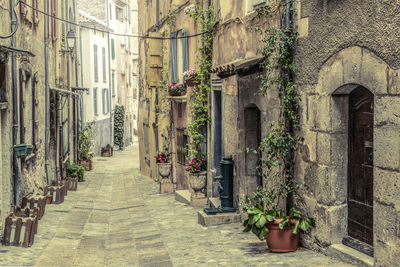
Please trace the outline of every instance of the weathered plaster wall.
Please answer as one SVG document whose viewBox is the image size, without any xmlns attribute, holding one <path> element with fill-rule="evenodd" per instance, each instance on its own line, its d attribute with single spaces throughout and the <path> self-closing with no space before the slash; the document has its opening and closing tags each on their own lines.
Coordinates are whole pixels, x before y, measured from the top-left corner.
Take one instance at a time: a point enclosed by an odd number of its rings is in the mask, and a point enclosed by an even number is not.
<svg viewBox="0 0 400 267">
<path fill-rule="evenodd" d="M 333 243 L 341 243 L 342 238 L 347 235 L 347 207 L 348 95 L 354 87 L 345 85 L 354 84 L 361 85 L 374 93 L 374 251 L 376 266 L 392 266 L 397 264 L 400 257 L 400 240 L 399 236 L 400 222 L 400 195 L 398 184 L 400 176 L 400 122 L 398 118 L 400 99 L 399 63 L 400 51 L 398 29 L 400 25 L 400 3 L 395 1 L 318 1 L 299 1 L 297 23 L 300 34 L 296 49 L 295 60 L 299 69 L 296 78 L 302 97 L 301 107 L 302 111 L 301 120 L 304 144 L 299 151 L 296 174 L 298 179 L 304 182 L 306 190 L 302 197 L 304 204 L 303 208 L 308 214 L 316 217 L 318 227 L 303 241 L 307 245 L 318 249 L 327 247 Z"/>
</svg>

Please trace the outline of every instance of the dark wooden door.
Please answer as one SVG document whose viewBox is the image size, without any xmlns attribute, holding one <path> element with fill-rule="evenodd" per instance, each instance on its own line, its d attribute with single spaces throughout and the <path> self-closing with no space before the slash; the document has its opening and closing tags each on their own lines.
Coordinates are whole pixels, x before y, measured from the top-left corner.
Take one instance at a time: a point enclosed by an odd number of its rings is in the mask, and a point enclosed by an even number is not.
<svg viewBox="0 0 400 267">
<path fill-rule="evenodd" d="M 348 235 L 358 240 L 373 246 L 373 114 L 373 94 L 361 87 L 354 90 L 350 95 L 349 103 L 350 108 L 349 141 L 349 169 L 348 192 Z"/>
</svg>

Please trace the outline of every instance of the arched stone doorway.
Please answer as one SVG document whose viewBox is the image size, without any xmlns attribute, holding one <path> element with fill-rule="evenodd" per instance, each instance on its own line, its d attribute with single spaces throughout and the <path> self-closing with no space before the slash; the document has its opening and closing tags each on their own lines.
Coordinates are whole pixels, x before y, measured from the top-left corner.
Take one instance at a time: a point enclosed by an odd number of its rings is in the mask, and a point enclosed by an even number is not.
<svg viewBox="0 0 400 267">
<path fill-rule="evenodd" d="M 348 171 L 348 195 L 347 199 L 348 207 L 348 236 L 371 246 L 373 246 L 373 151 L 373 143 L 374 95 L 368 90 L 363 87 L 359 86 L 352 91 L 349 96 L 349 127 L 348 132 L 349 136 Z"/>
</svg>

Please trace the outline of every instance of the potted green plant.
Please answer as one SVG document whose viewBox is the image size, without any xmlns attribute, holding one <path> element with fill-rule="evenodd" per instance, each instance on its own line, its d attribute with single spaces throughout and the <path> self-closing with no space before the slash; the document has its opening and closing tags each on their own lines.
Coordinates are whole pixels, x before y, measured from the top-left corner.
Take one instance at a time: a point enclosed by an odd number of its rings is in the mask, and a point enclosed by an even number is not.
<svg viewBox="0 0 400 267">
<path fill-rule="evenodd" d="M 110 144 L 105 145 L 107 146 L 101 148 L 101 156 L 104 157 L 111 157 L 113 154 L 113 149 Z"/>
<path fill-rule="evenodd" d="M 296 250 L 298 245 L 300 231 L 306 231 L 311 227 L 315 227 L 315 222 L 314 218 L 306 217 L 298 210 L 292 207 L 287 213 L 279 206 L 279 200 L 286 198 L 291 192 L 296 192 L 300 187 L 296 183 L 287 184 L 283 182 L 268 189 L 259 188 L 256 192 L 244 199 L 241 204 L 243 210 L 247 213 L 248 217 L 243 224 L 245 233 L 251 231 L 261 240 L 266 239 L 270 251 L 275 252 L 291 252 Z"/>
<path fill-rule="evenodd" d="M 77 179 L 77 181 L 82 182 L 84 181 L 84 177 L 85 169 L 82 165 L 78 164 L 71 163 L 67 162 L 66 169 L 66 176 L 69 178 Z"/>
<path fill-rule="evenodd" d="M 92 165 L 93 152 L 92 151 L 93 144 L 94 130 L 93 123 L 86 125 L 83 130 L 79 133 L 78 148 L 78 152 L 79 164 L 81 164 L 88 171 L 89 171 L 93 168 Z"/>
</svg>

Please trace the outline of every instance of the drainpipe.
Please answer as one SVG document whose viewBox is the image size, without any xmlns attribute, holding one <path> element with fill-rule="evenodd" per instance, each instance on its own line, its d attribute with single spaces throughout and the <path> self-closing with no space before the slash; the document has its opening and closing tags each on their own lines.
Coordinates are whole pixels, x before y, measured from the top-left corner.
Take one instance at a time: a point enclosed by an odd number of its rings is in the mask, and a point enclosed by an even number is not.
<svg viewBox="0 0 400 267">
<path fill-rule="evenodd" d="M 81 66 L 80 70 L 81 80 L 81 85 L 82 89 L 84 87 L 83 74 L 83 70 L 82 63 L 83 65 L 82 59 L 83 61 L 82 48 L 82 28 L 79 27 L 79 36 L 80 54 Z M 80 98 L 79 104 L 80 108 L 80 119 L 81 117 L 80 131 L 84 130 L 83 129 L 84 120 L 83 115 L 83 93 L 81 93 Z"/>
<path fill-rule="evenodd" d="M 113 146 L 113 132 L 112 113 L 112 100 L 111 102 L 112 97 L 111 90 L 112 90 L 111 77 L 111 62 L 110 43 L 110 36 L 109 31 L 110 21 L 109 14 L 110 10 L 109 9 L 109 4 L 107 0 L 106 2 L 107 22 L 108 32 L 107 30 L 108 58 L 108 64 L 109 68 L 108 72 L 109 86 L 109 95 L 108 100 L 109 104 L 110 120 L 110 145 Z"/>
<path fill-rule="evenodd" d="M 12 83 L 13 95 L 12 93 L 13 101 L 13 137 L 12 135 L 13 142 L 13 146 L 17 144 L 18 130 L 18 121 L 19 123 L 18 114 L 18 89 L 17 84 L 16 55 L 13 51 L 11 60 L 12 62 Z M 13 149 L 13 165 L 14 197 L 13 201 L 14 207 L 18 205 L 19 199 L 19 191 L 18 193 L 19 187 L 18 183 L 19 181 L 19 169 L 18 160 L 16 154 Z M 13 32 L 16 27 L 17 23 L 17 18 L 14 12 L 10 12 L 11 16 L 11 32 Z M 11 39 L 11 46 L 16 48 L 16 35 L 14 34 Z M 10 10 L 13 11 L 15 7 L 14 0 L 10 0 Z"/>
<path fill-rule="evenodd" d="M 44 17 L 44 44 L 45 76 L 45 169 L 46 173 L 47 183 L 50 184 L 51 180 L 50 176 L 49 157 L 49 138 L 50 130 L 49 132 L 50 122 L 50 116 L 49 114 L 50 110 L 49 91 L 48 56 L 48 36 L 49 32 L 48 23 L 48 17 Z M 44 0 L 45 8 L 45 13 L 48 13 L 49 9 L 48 0 Z"/>
<path fill-rule="evenodd" d="M 157 154 L 159 151 L 159 138 L 158 134 L 159 130 L 158 123 L 158 110 L 159 100 L 158 91 L 158 87 L 155 87 L 155 104 L 157 108 L 155 114 L 155 129 L 154 127 L 155 135 L 156 148 Z"/>
<path fill-rule="evenodd" d="M 76 105 L 76 112 L 75 133 L 75 137 L 74 144 L 75 142 L 74 157 L 75 163 L 77 163 L 78 151 L 77 152 L 78 147 L 79 129 L 78 124 L 79 126 L 79 120 L 80 104 L 82 94 L 79 94 L 79 96 L 77 96 L 75 101 Z M 75 57 L 75 86 L 79 88 L 78 71 L 78 59 L 77 46 L 75 41 L 75 47 L 74 51 Z M 77 1 L 73 0 L 74 23 L 76 23 L 76 2 Z"/>
<path fill-rule="evenodd" d="M 160 30 L 159 29 L 159 0 L 156 0 L 156 31 Z"/>
<path fill-rule="evenodd" d="M 292 30 L 292 0 L 285 0 L 285 30 Z M 293 168 L 291 162 L 293 158 L 293 153 L 294 153 L 290 148 L 287 156 L 285 160 L 286 162 L 285 166 L 286 172 L 291 172 Z M 290 193 L 287 198 L 286 208 L 287 212 L 294 206 L 294 194 Z M 293 79 L 293 75 L 292 74 L 288 69 L 285 74 L 288 75 L 289 79 Z M 291 125 L 288 125 L 287 120 L 285 123 L 287 128 L 292 132 L 294 131 L 294 130 Z M 295 179 L 293 177 L 289 179 Z M 289 182 L 289 180 L 288 181 L 285 182 Z"/>
<path fill-rule="evenodd" d="M 71 150 L 70 147 L 70 122 L 71 100 L 71 95 L 68 95 L 68 116 L 67 114 L 68 122 L 68 133 L 67 137 L 68 141 L 68 154 L 70 155 Z M 70 83 L 70 56 L 67 52 L 66 58 L 67 56 L 67 90 L 71 92 Z M 68 1 L 65 1 L 65 17 L 68 21 L 69 19 L 69 14 Z M 65 23 L 66 33 L 67 34 L 68 33 L 68 29 L 72 27 L 70 26 L 68 27 L 69 23 Z M 59 167 L 61 167 L 61 174 L 59 175 L 63 175 L 63 172 L 64 164 L 63 164 Z M 65 47 L 68 47 L 67 41 L 65 37 Z M 64 163 L 64 155 L 63 154 L 62 157 Z M 64 153 L 61 149 L 62 154 Z M 60 141 L 63 142 L 63 140 Z M 62 121 L 61 124 L 63 123 Z"/>
</svg>

